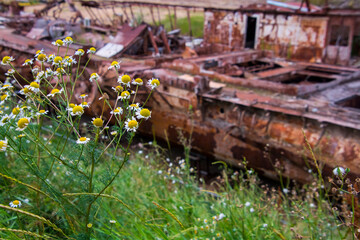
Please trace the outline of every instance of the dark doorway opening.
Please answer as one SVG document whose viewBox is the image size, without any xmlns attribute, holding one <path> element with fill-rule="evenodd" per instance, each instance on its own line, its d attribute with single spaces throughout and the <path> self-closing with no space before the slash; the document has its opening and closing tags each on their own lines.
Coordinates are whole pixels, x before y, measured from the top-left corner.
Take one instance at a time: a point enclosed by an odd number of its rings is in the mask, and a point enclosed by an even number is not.
<svg viewBox="0 0 360 240">
<path fill-rule="evenodd" d="M 256 30 L 256 26 L 257 18 L 255 17 L 249 17 L 247 18 L 246 33 L 245 44 L 245 48 L 252 48 L 252 50 L 255 46 Z"/>
</svg>

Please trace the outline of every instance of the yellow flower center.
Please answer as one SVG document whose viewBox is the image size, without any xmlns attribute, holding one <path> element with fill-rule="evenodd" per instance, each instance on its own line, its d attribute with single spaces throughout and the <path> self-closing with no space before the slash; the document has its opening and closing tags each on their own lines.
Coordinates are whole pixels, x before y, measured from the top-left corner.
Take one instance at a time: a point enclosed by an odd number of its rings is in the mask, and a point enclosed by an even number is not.
<svg viewBox="0 0 360 240">
<path fill-rule="evenodd" d="M 43 114 L 44 112 L 45 114 L 45 110 L 40 110 L 39 113 Z"/>
<path fill-rule="evenodd" d="M 103 125 L 103 120 L 100 118 L 95 118 L 93 121 L 94 126 L 98 127 L 102 127 Z"/>
<path fill-rule="evenodd" d="M 151 81 L 151 85 L 158 86 L 160 85 L 160 83 L 158 79 L 154 79 Z"/>
<path fill-rule="evenodd" d="M 36 82 L 32 82 L 31 81 L 30 86 L 34 88 L 39 88 L 39 84 Z"/>
<path fill-rule="evenodd" d="M 39 61 L 45 61 L 46 59 L 46 55 L 44 54 L 39 54 L 37 58 Z"/>
<path fill-rule="evenodd" d="M 63 72 L 63 68 L 57 68 L 56 72 L 57 70 L 57 73 L 62 73 Z"/>
<path fill-rule="evenodd" d="M 32 61 L 30 59 L 26 59 L 25 62 L 26 63 L 28 63 Z"/>
<path fill-rule="evenodd" d="M 118 64 L 118 62 L 117 61 L 113 61 L 111 64 L 111 66 L 119 65 Z"/>
<path fill-rule="evenodd" d="M 136 78 L 135 81 L 137 83 L 142 83 L 143 82 L 141 78 Z"/>
<path fill-rule="evenodd" d="M 87 105 L 88 103 L 84 101 L 83 103 L 82 101 L 82 105 Z"/>
<path fill-rule="evenodd" d="M 128 127 L 131 128 L 136 128 L 138 124 L 139 123 L 135 120 L 132 120 L 128 122 Z"/>
<path fill-rule="evenodd" d="M 97 73 L 93 73 L 92 72 L 91 77 L 96 77 L 97 75 Z"/>
<path fill-rule="evenodd" d="M 39 50 L 35 53 L 37 54 L 41 53 L 41 50 Z"/>
<path fill-rule="evenodd" d="M 147 109 L 145 108 L 140 111 L 140 115 L 144 117 L 149 117 L 150 115 L 150 111 Z"/>
<path fill-rule="evenodd" d="M 130 107 L 137 108 L 138 108 L 138 105 L 136 104 L 131 104 Z"/>
<path fill-rule="evenodd" d="M 96 48 L 92 47 L 91 46 L 90 51 L 95 52 L 96 50 Z"/>
<path fill-rule="evenodd" d="M 82 137 L 79 139 L 81 142 L 84 142 L 88 139 L 86 137 Z"/>
<path fill-rule="evenodd" d="M 11 58 L 8 56 L 4 56 L 2 60 L 3 65 L 4 64 L 8 64 L 10 62 Z"/>
<path fill-rule="evenodd" d="M 82 53 L 84 53 L 84 51 L 85 50 L 81 49 L 76 50 Z"/>
<path fill-rule="evenodd" d="M 63 59 L 61 58 L 63 57 L 58 56 L 54 58 L 54 62 L 57 64 L 61 63 Z"/>
<path fill-rule="evenodd" d="M 60 92 L 59 89 L 53 89 L 51 92 L 51 94 L 55 94 Z"/>
<path fill-rule="evenodd" d="M 59 39 L 58 40 L 57 39 L 55 43 L 60 46 L 64 45 L 63 44 L 63 41 Z"/>
<path fill-rule="evenodd" d="M 30 93 L 32 91 L 26 87 L 24 87 L 23 90 L 24 94 Z"/>
<path fill-rule="evenodd" d="M 18 107 L 14 107 L 16 108 L 13 108 L 12 112 L 14 115 L 18 115 L 20 112 L 20 108 Z"/>
<path fill-rule="evenodd" d="M 18 127 L 22 129 L 26 127 L 29 123 L 29 120 L 26 118 L 23 118 L 19 119 L 19 120 L 17 124 Z"/>
<path fill-rule="evenodd" d="M 7 84 L 6 84 L 2 86 L 4 87 L 2 88 L 6 88 L 11 86 Z"/>
<path fill-rule="evenodd" d="M 89 223 L 87 225 L 88 228 L 92 228 L 93 224 Z"/>
<path fill-rule="evenodd" d="M 17 200 L 14 200 L 12 203 L 17 206 L 18 205 L 21 203 Z"/>
<path fill-rule="evenodd" d="M 86 94 L 81 94 L 80 97 L 85 98 L 86 96 Z"/>
<path fill-rule="evenodd" d="M 5 95 L 4 93 L 1 97 L 1 101 L 4 101 L 7 97 L 6 93 Z"/>
<path fill-rule="evenodd" d="M 75 106 L 75 104 L 71 103 L 69 105 L 70 108 L 74 108 Z"/>
<path fill-rule="evenodd" d="M 83 111 L 83 107 L 81 106 L 77 106 L 73 107 L 72 113 L 73 112 L 74 114 L 78 113 L 82 113 Z"/>
<path fill-rule="evenodd" d="M 130 95 L 131 94 L 127 91 L 123 91 L 121 94 L 121 97 L 126 97 Z"/>
<path fill-rule="evenodd" d="M 113 111 L 117 113 L 121 111 L 117 108 Z"/>
<path fill-rule="evenodd" d="M 5 141 L 1 140 L 0 141 L 0 149 L 4 148 L 2 147 L 7 147 L 7 145 Z"/>
<path fill-rule="evenodd" d="M 130 76 L 128 75 L 123 75 L 121 79 L 122 82 L 126 84 L 130 82 L 131 80 Z"/>
</svg>

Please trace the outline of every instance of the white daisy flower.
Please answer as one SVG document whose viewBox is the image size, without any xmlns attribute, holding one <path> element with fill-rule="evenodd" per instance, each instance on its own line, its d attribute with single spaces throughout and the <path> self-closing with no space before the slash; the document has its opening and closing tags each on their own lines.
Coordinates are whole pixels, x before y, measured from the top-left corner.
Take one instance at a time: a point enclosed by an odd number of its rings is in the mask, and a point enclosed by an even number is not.
<svg viewBox="0 0 360 240">
<path fill-rule="evenodd" d="M 119 62 L 115 61 L 114 60 L 108 68 L 109 70 L 113 68 L 117 69 L 116 70 L 120 69 L 120 65 Z"/>
<path fill-rule="evenodd" d="M 46 96 L 50 97 L 53 97 L 57 94 L 61 94 L 63 91 L 63 89 L 59 89 L 61 90 L 55 88 L 51 90 L 51 92 Z"/>
<path fill-rule="evenodd" d="M 132 84 L 135 85 L 139 85 L 139 86 L 143 85 L 143 80 L 140 78 L 135 78 L 137 79 L 133 79 Z"/>
<path fill-rule="evenodd" d="M 31 89 L 30 90 L 28 86 L 30 85 L 25 85 L 24 88 L 19 91 L 20 93 L 21 94 L 26 96 L 27 97 L 32 96 L 30 95 L 34 93 Z"/>
<path fill-rule="evenodd" d="M 7 76 L 13 76 L 15 72 L 15 70 L 11 68 L 12 69 L 8 69 L 8 71 L 4 74 Z"/>
<path fill-rule="evenodd" d="M 113 131 L 109 133 L 113 136 L 114 136 L 118 134 L 118 132 L 117 131 Z"/>
<path fill-rule="evenodd" d="M 48 63 L 52 63 L 55 57 L 55 54 L 51 54 L 50 56 L 49 54 L 47 61 Z"/>
<path fill-rule="evenodd" d="M 96 52 L 96 48 L 92 47 L 91 48 L 87 50 L 87 54 L 94 54 Z"/>
<path fill-rule="evenodd" d="M 39 54 L 36 58 L 36 60 L 42 63 L 43 63 L 47 61 L 47 56 L 44 54 L 43 53 Z"/>
<path fill-rule="evenodd" d="M 119 115 L 123 113 L 123 109 L 120 107 L 115 108 L 112 112 L 111 110 L 110 114 L 116 115 Z"/>
<path fill-rule="evenodd" d="M 129 110 L 139 110 L 139 103 L 133 103 L 135 104 L 131 104 L 126 108 Z"/>
<path fill-rule="evenodd" d="M 115 87 L 112 87 L 113 90 L 117 93 L 121 93 L 123 91 L 123 87 L 119 85 Z"/>
<path fill-rule="evenodd" d="M 35 80 L 35 82 L 40 83 L 41 79 L 45 76 L 45 72 L 43 71 L 41 71 L 37 73 Z"/>
<path fill-rule="evenodd" d="M 143 108 L 143 109 L 136 111 L 136 115 L 138 119 L 144 119 L 146 120 L 150 118 L 151 116 L 151 111 L 148 109 L 147 108 Z"/>
<path fill-rule="evenodd" d="M 124 91 L 122 92 L 121 93 L 119 97 L 118 95 L 118 99 L 123 100 L 130 99 L 130 93 L 128 91 Z"/>
<path fill-rule="evenodd" d="M 11 117 L 7 114 L 6 114 L 1 118 L 0 122 L 0 126 L 3 126 L 11 120 Z"/>
<path fill-rule="evenodd" d="M 89 96 L 86 94 L 81 94 L 79 97 L 79 98 L 84 99 Z"/>
<path fill-rule="evenodd" d="M 9 203 L 10 207 L 15 208 L 21 207 L 21 202 L 19 200 L 15 200 Z"/>
<path fill-rule="evenodd" d="M 85 102 L 85 101 L 81 103 L 81 106 L 84 108 L 89 108 L 89 106 L 88 102 Z"/>
<path fill-rule="evenodd" d="M 83 56 L 85 52 L 84 51 L 83 49 L 78 49 L 75 53 L 75 55 L 79 56 Z"/>
<path fill-rule="evenodd" d="M 63 61 L 64 66 L 72 66 L 70 65 L 75 64 L 78 62 L 71 56 L 66 56 Z"/>
<path fill-rule="evenodd" d="M 87 144 L 90 140 L 90 138 L 85 137 L 81 137 L 75 142 L 78 144 Z"/>
<path fill-rule="evenodd" d="M 17 123 L 17 126 L 19 126 L 15 129 L 18 131 L 22 131 L 26 129 L 30 122 L 30 118 L 29 118 L 23 117 L 25 118 L 20 118 Z"/>
<path fill-rule="evenodd" d="M 32 70 L 31 70 L 33 74 L 37 74 L 39 71 L 40 70 L 38 66 L 34 66 L 36 67 L 32 68 Z"/>
<path fill-rule="evenodd" d="M 124 75 L 119 76 L 118 81 L 118 83 L 120 83 L 128 87 L 130 87 L 131 79 L 132 78 L 128 75 L 126 74 L 122 74 Z"/>
<path fill-rule="evenodd" d="M 95 81 L 97 81 L 99 79 L 99 75 L 96 73 L 92 73 L 89 80 L 90 82 Z"/>
<path fill-rule="evenodd" d="M 9 95 L 8 94 L 4 94 L 0 96 L 0 105 L 1 105 L 8 99 Z"/>
<path fill-rule="evenodd" d="M 70 106 L 68 109 L 69 113 L 70 111 L 71 116 L 80 116 L 84 113 L 84 109 L 83 106 L 77 105 L 75 105 L 75 106 L 71 108 Z"/>
<path fill-rule="evenodd" d="M 38 110 L 40 111 L 35 114 L 38 116 L 42 116 L 47 114 L 48 112 L 48 110 Z"/>
<path fill-rule="evenodd" d="M 35 82 L 31 82 L 30 85 L 26 85 L 23 87 L 26 87 L 33 92 L 37 93 L 38 92 L 40 91 L 40 87 L 38 82 L 34 81 Z"/>
<path fill-rule="evenodd" d="M 5 82 L 1 87 L 0 91 L 1 90 L 5 90 L 13 88 L 13 87 L 9 82 Z"/>
<path fill-rule="evenodd" d="M 54 73 L 52 69 L 48 68 L 47 68 L 45 72 L 45 76 L 46 78 L 51 77 Z"/>
<path fill-rule="evenodd" d="M 24 63 L 23 62 L 22 66 L 31 66 L 33 64 L 33 60 L 31 59 L 26 59 Z"/>
<path fill-rule="evenodd" d="M 12 61 L 16 60 L 11 56 L 4 56 L 1 62 L 1 65 L 9 65 Z"/>
<path fill-rule="evenodd" d="M 44 49 L 40 49 L 42 50 L 38 50 L 35 55 L 34 57 L 37 58 L 38 56 L 39 55 L 44 53 Z"/>
<path fill-rule="evenodd" d="M 68 46 L 73 43 L 73 39 L 70 37 L 66 37 L 63 41 L 64 44 Z"/>
<path fill-rule="evenodd" d="M 60 39 L 57 40 L 52 42 L 52 45 L 59 46 L 57 47 L 63 46 L 64 42 L 63 44 L 63 41 Z"/>
<path fill-rule="evenodd" d="M 92 122 L 95 127 L 98 128 L 102 127 L 103 125 L 103 120 L 100 118 L 92 118 Z"/>
<path fill-rule="evenodd" d="M 63 58 L 61 56 L 57 56 L 53 58 L 52 65 L 58 66 L 62 65 L 63 61 Z"/>
<path fill-rule="evenodd" d="M 0 140 L 0 152 L 5 152 L 8 145 L 8 144 L 6 137 L 4 140 Z"/>
<path fill-rule="evenodd" d="M 152 89 L 154 89 L 160 85 L 160 81 L 158 79 L 154 78 L 150 79 L 149 78 L 147 85 Z"/>
<path fill-rule="evenodd" d="M 116 220 L 111 220 L 109 221 L 111 224 L 115 224 L 116 222 Z"/>
<path fill-rule="evenodd" d="M 130 120 L 130 118 L 126 120 L 125 124 L 125 128 L 128 132 L 133 131 L 131 132 L 136 132 L 137 129 L 139 125 L 137 121 L 133 116 Z"/>
</svg>

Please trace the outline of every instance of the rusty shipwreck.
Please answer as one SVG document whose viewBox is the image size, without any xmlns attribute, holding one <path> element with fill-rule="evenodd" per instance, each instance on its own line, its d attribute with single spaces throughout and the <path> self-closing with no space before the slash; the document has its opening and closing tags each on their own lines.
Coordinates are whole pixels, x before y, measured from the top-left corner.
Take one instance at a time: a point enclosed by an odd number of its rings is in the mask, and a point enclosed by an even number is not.
<svg viewBox="0 0 360 240">
<path fill-rule="evenodd" d="M 93 106 L 87 114 L 94 115 L 102 108 L 97 87 L 88 81 L 89 74 L 96 71 L 101 77 L 99 81 L 102 88 L 111 98 L 116 98 L 111 88 L 116 80 L 115 74 L 107 69 L 109 62 L 122 58 L 121 70 L 134 77 L 150 78 L 155 77 L 161 79 L 161 84 L 150 103 L 153 117 L 140 130 L 174 142 L 178 142 L 178 128 L 187 136 L 192 132 L 192 147 L 206 155 L 210 155 L 236 166 L 246 159 L 249 165 L 266 176 L 276 178 L 275 163 L 280 163 L 283 175 L 302 182 L 311 182 L 313 166 L 310 153 L 304 143 L 304 134 L 308 140 L 321 164 L 324 174 L 330 175 L 334 167 L 340 166 L 350 168 L 352 176 L 360 176 L 360 70 L 358 66 L 360 54 L 360 8 L 349 8 L 317 7 L 306 2 L 290 4 L 260 0 L 253 4 L 233 5 L 221 7 L 184 1 L 181 6 L 165 2 L 143 1 L 132 2 L 120 1 L 80 1 L 71 21 L 58 18 L 50 20 L 45 14 L 53 7 L 50 3 L 39 12 L 19 17 L 13 7 L 13 14 L 3 14 L 1 20 L 5 27 L 0 29 L 0 56 L 13 55 L 22 74 L 30 74 L 29 69 L 20 65 L 23 61 L 34 56 L 36 50 L 43 49 L 47 52 L 56 52 L 55 47 L 50 42 L 57 38 L 72 36 L 76 42 L 71 51 L 81 47 L 86 49 L 93 45 L 98 48 L 97 57 L 91 61 L 88 71 L 77 85 L 77 94 L 88 93 Z M 191 11 L 195 9 L 204 13 L 204 41 L 193 50 L 185 46 L 185 39 L 179 36 L 179 31 L 166 32 L 163 27 L 133 22 L 135 8 L 149 9 L 154 23 L 161 22 L 155 20 L 160 9 L 175 13 L 175 17 L 172 21 L 172 28 L 176 28 L 176 9 L 182 9 L 190 20 Z M 108 25 L 94 13 L 106 9 L 111 9 L 115 12 Z M 79 12 L 79 5 L 89 13 L 90 19 L 84 18 Z M 121 7 L 123 15 L 116 14 L 115 7 Z M 1 67 L 0 72 L 3 77 L 6 69 Z"/>
</svg>

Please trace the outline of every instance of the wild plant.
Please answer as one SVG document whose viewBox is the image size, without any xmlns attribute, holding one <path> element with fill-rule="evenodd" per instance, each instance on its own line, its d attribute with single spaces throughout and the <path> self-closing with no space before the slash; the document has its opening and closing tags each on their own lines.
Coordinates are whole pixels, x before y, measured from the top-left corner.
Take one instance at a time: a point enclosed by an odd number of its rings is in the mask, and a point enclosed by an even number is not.
<svg viewBox="0 0 360 240">
<path fill-rule="evenodd" d="M 141 78 L 132 79 L 128 74 L 119 74 L 120 64 L 116 61 L 112 62 L 107 70 L 116 72 L 118 85 L 112 88 L 117 94 L 115 101 L 111 101 L 106 93 L 103 93 L 99 83 L 100 76 L 95 72 L 87 79 L 96 85 L 101 94 L 102 108 L 101 114 L 92 119 L 85 133 L 81 128 L 82 123 L 88 122 L 83 113 L 92 108 L 87 101 L 88 93 L 76 95 L 75 86 L 84 73 L 96 51 L 93 47 L 86 51 L 78 48 L 72 56 L 70 45 L 74 42 L 71 37 L 60 39 L 52 43 L 57 47 L 57 53 L 48 55 L 42 50 L 37 51 L 34 58 L 25 60 L 23 66 L 31 70 L 33 78 L 28 79 L 21 75 L 13 64 L 14 58 L 6 55 L 0 63 L 8 67 L 7 75 L 8 79 L 0 86 L 2 107 L 0 125 L 0 179 L 2 184 L 0 204 L 0 214 L 4 217 L 9 217 L 8 226 L 2 226 L 1 230 L 9 233 L 14 238 L 28 237 L 70 239 L 91 239 L 95 219 L 105 199 L 114 199 L 119 203 L 131 210 L 125 203 L 109 194 L 113 183 L 129 160 L 131 144 L 138 128 L 142 123 L 151 117 L 151 111 L 145 106 L 153 92 L 160 84 L 158 79 L 149 79 L 146 84 L 150 91 L 145 101 L 141 102 L 138 96 L 139 89 L 145 86 Z M 101 136 L 107 136 L 110 140 L 105 143 L 101 142 Z M 65 55 L 60 55 L 61 49 L 66 48 Z M 34 224 L 24 224 L 30 218 Z M 108 110 L 109 118 L 104 118 Z"/>
</svg>

